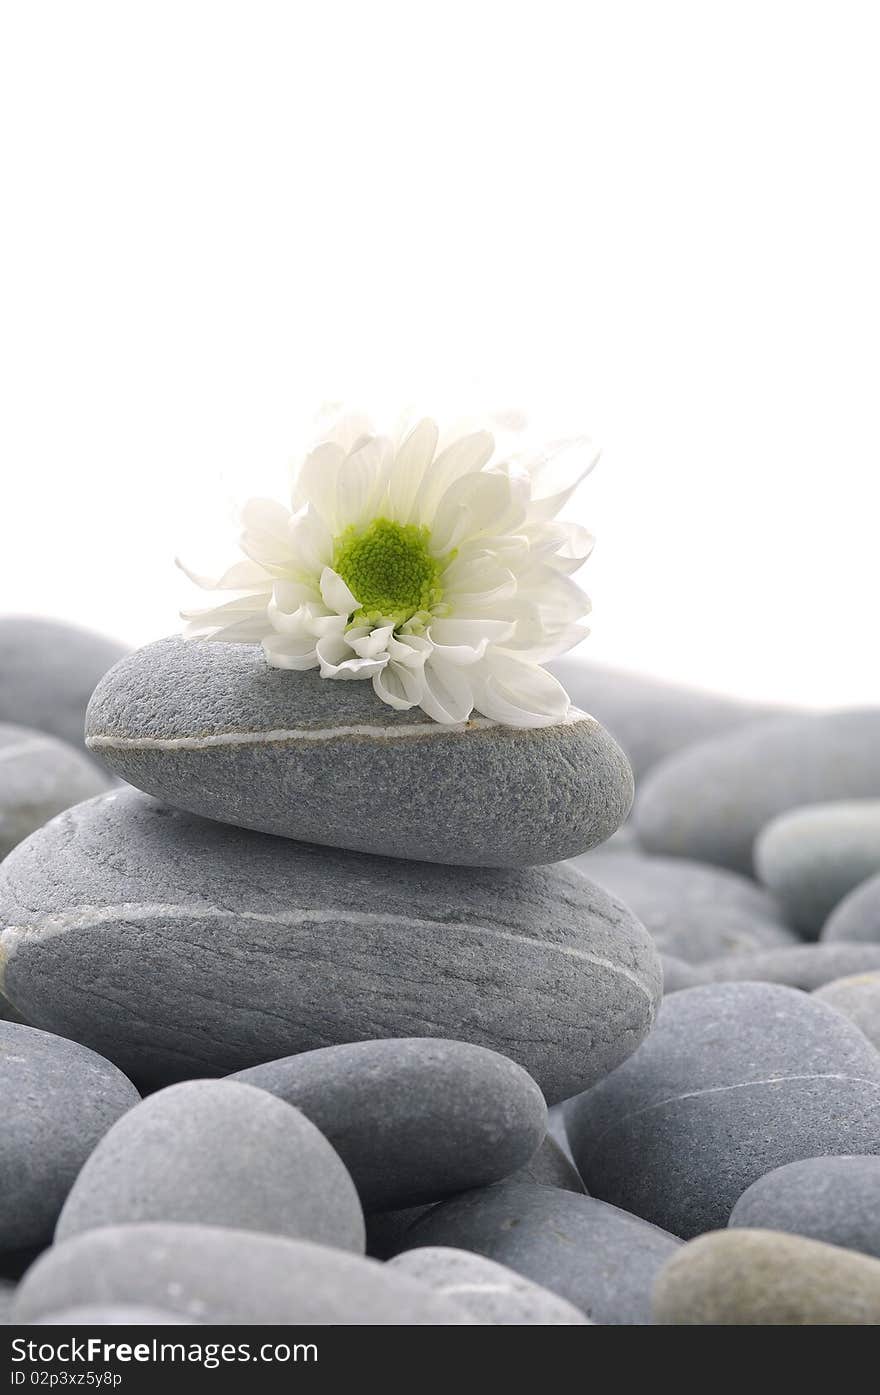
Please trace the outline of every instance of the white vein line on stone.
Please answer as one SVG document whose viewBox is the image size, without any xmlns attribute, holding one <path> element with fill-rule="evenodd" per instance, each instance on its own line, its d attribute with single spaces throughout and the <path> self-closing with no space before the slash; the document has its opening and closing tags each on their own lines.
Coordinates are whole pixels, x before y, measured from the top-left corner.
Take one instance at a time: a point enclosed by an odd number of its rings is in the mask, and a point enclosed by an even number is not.
<svg viewBox="0 0 880 1395">
<path fill-rule="evenodd" d="M 500 724 L 484 717 L 476 717 L 466 723 L 448 724 L 430 722 L 382 726 L 371 724 L 356 724 L 325 728 L 283 728 L 266 731 L 235 731 L 212 733 L 196 736 L 156 737 L 152 736 L 132 737 L 103 733 L 88 736 L 85 744 L 91 749 L 112 748 L 154 750 L 193 750 L 240 745 L 272 744 L 297 741 L 317 742 L 346 737 L 364 737 L 386 740 L 404 739 L 410 737 L 432 737 L 465 734 L 469 731 L 497 728 Z M 577 709 L 573 710 L 559 725 L 566 726 L 595 719 Z"/>
<path fill-rule="evenodd" d="M 47 740 L 40 738 L 28 738 L 17 743 L 0 748 L 0 762 L 17 758 L 38 752 L 45 752 L 47 747 Z"/>
<path fill-rule="evenodd" d="M 309 923 L 348 923 L 356 925 L 403 927 L 433 932 L 451 929 L 490 936 L 525 945 L 533 950 L 547 949 L 611 971 L 628 979 L 644 994 L 653 1010 L 653 999 L 647 987 L 633 970 L 600 956 L 571 946 L 536 940 L 525 935 L 491 926 L 465 922 L 436 921 L 390 913 L 348 910 L 305 909 L 294 912 L 263 913 L 232 910 L 220 907 L 134 902 L 102 907 L 86 906 L 45 916 L 37 924 L 8 926 L 0 932 L 0 988 L 3 981 L 4 970 L 22 943 L 29 941 L 41 942 L 71 930 L 93 929 L 108 923 L 164 918 L 199 920 L 216 919 L 245 920 L 291 927 Z"/>
<path fill-rule="evenodd" d="M 708 1087 L 704 1089 L 684 1093 L 661 1100 L 632 1111 L 609 1124 L 594 1140 L 590 1155 L 592 1157 L 605 1137 L 631 1120 L 642 1115 L 681 1101 L 758 1086 L 817 1080 L 834 1080 L 849 1083 L 864 1083 L 880 1091 L 880 1081 L 837 1073 L 813 1073 L 780 1076 L 746 1081 L 724 1086 Z"/>
</svg>

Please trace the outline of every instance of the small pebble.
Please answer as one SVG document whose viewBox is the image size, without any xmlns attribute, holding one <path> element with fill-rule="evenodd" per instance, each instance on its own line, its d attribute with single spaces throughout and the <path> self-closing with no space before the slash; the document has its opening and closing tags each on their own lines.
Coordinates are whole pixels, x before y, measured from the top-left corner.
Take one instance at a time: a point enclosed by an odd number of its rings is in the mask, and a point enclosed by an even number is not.
<svg viewBox="0 0 880 1395">
<path fill-rule="evenodd" d="M 589 1319 L 575 1306 L 547 1289 L 529 1281 L 506 1266 L 475 1253 L 441 1246 L 427 1246 L 406 1251 L 390 1261 L 390 1268 L 426 1284 L 439 1293 L 460 1303 L 479 1323 L 489 1325 L 589 1325 Z"/>
<path fill-rule="evenodd" d="M 880 944 L 880 875 L 874 875 L 852 891 L 836 906 L 822 930 L 821 939 L 825 942 L 864 942 Z"/>
<path fill-rule="evenodd" d="M 758 879 L 779 899 L 789 923 L 803 935 L 815 939 L 833 909 L 856 887 L 880 870 L 880 800 L 860 800 L 810 805 L 787 812 L 769 823 L 760 833 L 753 852 Z"/>
<path fill-rule="evenodd" d="M 815 990 L 815 996 L 845 1016 L 857 1026 L 874 1046 L 880 1050 L 880 970 L 835 979 Z"/>
<path fill-rule="evenodd" d="M 880 1258 L 880 1155 L 828 1156 L 805 1159 L 775 1169 L 753 1183 L 738 1200 L 729 1219 L 729 1226 L 765 1229 L 801 1235 Z"/>
<path fill-rule="evenodd" d="M 64 809 L 107 790 L 108 780 L 82 750 L 42 732 L 22 726 L 0 723 L 0 859 L 4 858 L 14 847 Z"/>
<path fill-rule="evenodd" d="M 880 970 L 880 944 L 850 944 L 841 942 L 792 946 L 709 962 L 700 966 L 701 982 L 743 981 L 747 980 L 780 983 L 810 992 L 836 979 L 858 973 Z"/>
</svg>

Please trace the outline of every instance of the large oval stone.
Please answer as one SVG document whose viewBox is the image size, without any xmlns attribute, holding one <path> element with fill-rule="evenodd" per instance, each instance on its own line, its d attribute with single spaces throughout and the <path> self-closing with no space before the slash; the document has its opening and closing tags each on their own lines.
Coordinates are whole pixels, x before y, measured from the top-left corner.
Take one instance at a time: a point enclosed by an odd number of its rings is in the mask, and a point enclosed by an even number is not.
<svg viewBox="0 0 880 1395">
<path fill-rule="evenodd" d="M 431 721 L 418 709 L 397 713 L 377 698 L 368 682 L 323 681 L 315 671 L 295 673 L 269 668 L 259 648 L 245 645 L 192 643 L 173 637 L 144 648 L 118 664 L 97 687 L 87 714 L 87 745 L 116 775 L 177 807 L 221 821 L 303 841 L 402 858 L 463 865 L 522 866 L 563 860 L 605 840 L 622 824 L 632 803 L 632 773 L 620 748 L 596 721 L 577 711 L 565 725 L 525 730 L 501 726 L 481 717 L 452 728 Z"/>
<path fill-rule="evenodd" d="M 551 1101 L 571 1095 L 608 1072 L 634 1050 L 651 1026 L 661 990 L 661 964 L 648 934 L 625 907 L 571 869 L 480 870 L 395 861 L 310 846 L 205 821 L 167 807 L 136 791 L 120 789 L 64 813 L 14 850 L 0 868 L 0 959 L 3 991 L 28 1020 L 93 1046 L 148 1083 L 229 1072 L 318 1047 L 387 1037 L 453 1036 L 500 1051 L 526 1068 Z"/>
<path fill-rule="evenodd" d="M 747 1186 L 774 1167 L 817 1154 L 880 1153 L 880 1055 L 852 1023 L 816 999 L 794 989 L 769 983 L 741 982 L 697 987 L 674 993 L 664 1000 L 655 1030 L 632 1059 L 565 1108 L 574 1159 L 590 1192 L 686 1238 L 726 1224 L 734 1204 Z"/>
</svg>

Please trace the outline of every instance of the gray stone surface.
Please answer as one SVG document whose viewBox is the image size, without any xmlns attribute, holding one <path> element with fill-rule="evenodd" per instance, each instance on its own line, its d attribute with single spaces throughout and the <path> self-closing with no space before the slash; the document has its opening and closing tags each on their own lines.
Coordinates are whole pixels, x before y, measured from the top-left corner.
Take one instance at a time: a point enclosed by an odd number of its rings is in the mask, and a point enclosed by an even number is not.
<svg viewBox="0 0 880 1395">
<path fill-rule="evenodd" d="M 134 1325 L 164 1326 L 169 1325 L 199 1325 L 195 1320 L 149 1307 L 100 1304 L 85 1306 L 76 1306 L 35 1319 L 35 1325 L 93 1326 Z"/>
<path fill-rule="evenodd" d="M 776 715 L 781 710 L 768 704 L 746 702 L 602 664 L 572 654 L 551 662 L 548 667 L 561 681 L 578 707 L 596 717 L 612 734 L 627 754 L 638 777 L 666 757 L 692 744 L 757 720 Z"/>
<path fill-rule="evenodd" d="M 841 943 L 834 944 L 817 944 L 799 945 L 714 961 L 700 966 L 700 974 L 702 982 L 743 981 L 747 980 L 780 983 L 810 992 L 835 979 L 854 974 L 880 969 L 880 945 Z"/>
<path fill-rule="evenodd" d="M 729 1226 L 772 1230 L 801 1235 L 880 1258 L 880 1156 L 818 1156 L 791 1163 L 771 1171 L 748 1187 L 734 1207 L 728 1222 Z"/>
<path fill-rule="evenodd" d="M 64 809 L 104 791 L 110 782 L 82 750 L 40 731 L 19 725 L 0 723 L 0 859 L 35 830 Z"/>
<path fill-rule="evenodd" d="M 622 853 L 607 854 L 601 849 L 573 860 L 572 865 L 628 905 L 652 936 L 660 952 L 693 963 L 778 945 L 797 943 L 797 936 L 782 924 L 779 909 L 772 897 L 743 876 L 682 858 L 664 858 Z"/>
<path fill-rule="evenodd" d="M 520 867 L 566 859 L 608 838 L 625 819 L 632 803 L 632 773 L 624 754 L 604 729 L 590 718 L 538 729 L 513 729 L 478 719 L 454 729 L 430 721 L 420 709 L 398 712 L 379 701 L 370 683 L 322 681 L 316 670 L 297 674 L 268 667 L 258 646 L 188 642 L 176 637 L 149 646 L 117 665 L 96 690 L 88 709 L 87 738 L 92 752 L 120 777 L 177 807 L 229 823 L 309 842 L 396 857 L 455 864 Z"/>
<path fill-rule="evenodd" d="M 851 1023 L 815 998 L 778 984 L 745 982 L 701 986 L 675 993 L 663 1001 L 654 1032 L 632 1058 L 595 1087 L 567 1104 L 566 1116 L 574 1157 L 590 1192 L 686 1238 L 726 1224 L 732 1207 L 747 1186 L 777 1165 L 824 1153 L 880 1153 L 880 1055 Z"/>
<path fill-rule="evenodd" d="M 1 616 L 0 621 L 0 721 L 26 725 L 49 733 L 77 746 L 82 746 L 86 706 L 93 690 L 103 674 L 126 653 L 125 647 L 112 639 L 62 621 L 26 616 Z"/>
<path fill-rule="evenodd" d="M 199 1080 L 182 1083 L 154 1093 L 120 1119 L 104 1136 L 78 1175 L 61 1212 L 56 1231 L 56 1242 L 95 1227 L 154 1221 L 212 1225 L 284 1235 L 363 1253 L 365 1242 L 363 1214 L 352 1179 L 333 1147 L 303 1113 L 264 1091 L 232 1081 Z"/>
<path fill-rule="evenodd" d="M 842 1014 L 855 1024 L 875 1047 L 880 1051 L 880 965 L 877 970 L 834 979 L 815 990 L 815 996 Z"/>
<path fill-rule="evenodd" d="M 144 1080 L 159 1083 L 194 1075 L 224 1074 L 301 1051 L 358 1040 L 432 1035 L 463 1038 L 509 1055 L 533 1075 L 550 1102 L 570 1095 L 603 1075 L 634 1050 L 651 1025 L 661 988 L 660 964 L 649 935 L 624 907 L 570 869 L 478 870 L 385 860 L 310 846 L 215 824 L 170 809 L 135 791 L 122 789 L 66 812 L 17 848 L 0 866 L 0 954 L 6 959 L 1 988 L 26 1018 L 91 1044 Z"/>
<path fill-rule="evenodd" d="M 672 956 L 666 955 L 661 955 L 664 986 L 664 995 L 683 989 L 696 986 L 702 981 L 699 970 L 694 966 Z"/>
<path fill-rule="evenodd" d="M 827 942 L 861 942 L 880 943 L 880 874 L 868 879 L 845 897 L 834 909 L 822 930 L 821 939 Z"/>
<path fill-rule="evenodd" d="M 140 1099 L 133 1085 L 114 1065 L 78 1043 L 20 1024 L 0 1020 L 0 1251 L 18 1250 L 48 1242 L 65 1197 L 84 1162 L 107 1129 Z"/>
<path fill-rule="evenodd" d="M 15 1291 L 15 1284 L 6 1280 L 0 1279 L 0 1325 L 4 1325 L 8 1324 L 10 1311 Z"/>
<path fill-rule="evenodd" d="M 530 1161 L 546 1135 L 546 1105 L 538 1087 L 522 1067 L 495 1052 L 468 1043 L 432 1038 L 400 1038 L 340 1045 L 264 1063 L 231 1077 L 268 1091 L 302 1110 L 331 1142 L 351 1174 L 365 1210 L 404 1209 L 499 1180 Z"/>
<path fill-rule="evenodd" d="M 657 1271 L 679 1244 L 679 1240 L 636 1217 L 591 1197 L 533 1184 L 501 1183 L 432 1207 L 406 1234 L 407 1247 L 445 1246 L 477 1252 L 506 1266 L 573 1303 L 592 1321 L 603 1324 L 640 1324 L 648 1321 L 651 1288 Z"/>
<path fill-rule="evenodd" d="M 405 1245 L 405 1238 L 409 1230 L 416 1221 L 432 1207 L 423 1205 L 405 1209 L 371 1213 L 366 1214 L 366 1231 L 367 1235 L 366 1252 L 370 1257 L 381 1260 L 388 1260 L 401 1251 Z"/>
<path fill-rule="evenodd" d="M 779 899 L 789 923 L 805 936 L 815 939 L 834 907 L 855 888 L 880 870 L 880 800 L 865 799 L 814 804 L 790 811 L 771 821 L 758 835 L 754 852 L 755 869 L 762 883 Z"/>
<path fill-rule="evenodd" d="M 801 1237 L 768 1230 L 725 1230 L 702 1236 L 682 1248 L 664 1267 L 657 1281 L 653 1301 L 654 1322 L 665 1325 L 875 1325 L 880 1323 L 880 1262 L 860 1254 Z"/>
<path fill-rule="evenodd" d="M 3 994 L 0 992 L 0 1021 L 8 1021 L 18 1023 L 24 1023 L 25 1019 L 22 1016 Z"/>
<path fill-rule="evenodd" d="M 552 1135 L 548 1134 L 541 1146 L 528 1163 L 511 1174 L 507 1180 L 514 1182 L 527 1182 L 556 1187 L 580 1194 L 586 1194 L 586 1190 L 578 1172 L 569 1156 Z"/>
<path fill-rule="evenodd" d="M 773 718 L 694 746 L 655 767 L 641 785 L 635 815 L 638 837 L 648 852 L 691 858 L 750 874 L 754 841 L 764 826 L 774 817 L 806 803 L 880 797 L 880 707 L 821 715 L 816 714 Z"/>
<path fill-rule="evenodd" d="M 589 1325 L 590 1320 L 573 1304 L 503 1265 L 475 1253 L 441 1246 L 425 1247 L 407 1251 L 390 1261 L 391 1268 L 427 1285 L 442 1295 L 459 1303 L 482 1325 Z"/>
<path fill-rule="evenodd" d="M 91 1230 L 48 1250 L 29 1271 L 17 1290 L 12 1312 L 13 1321 L 28 1323 L 70 1307 L 100 1305 L 150 1307 L 209 1324 L 434 1325 L 471 1324 L 472 1318 L 461 1306 L 378 1262 L 334 1248 L 256 1232 L 197 1225 L 144 1223 Z"/>
</svg>

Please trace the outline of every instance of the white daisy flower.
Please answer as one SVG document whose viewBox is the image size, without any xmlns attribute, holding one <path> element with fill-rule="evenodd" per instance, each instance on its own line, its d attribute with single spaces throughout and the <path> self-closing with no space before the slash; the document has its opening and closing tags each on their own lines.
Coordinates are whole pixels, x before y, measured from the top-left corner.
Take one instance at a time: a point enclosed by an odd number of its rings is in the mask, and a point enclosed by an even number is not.
<svg viewBox="0 0 880 1395">
<path fill-rule="evenodd" d="M 236 592 L 233 599 L 210 609 L 184 612 L 186 638 L 260 644 L 271 667 L 295 670 L 318 668 L 323 679 L 370 680 L 379 699 L 400 711 L 418 706 L 437 723 L 463 724 L 475 710 L 498 723 L 524 728 L 564 722 L 571 706 L 564 688 L 540 665 L 572 647 L 589 632 L 582 622 L 591 603 L 571 577 L 590 554 L 593 540 L 583 528 L 555 518 L 598 457 L 586 440 L 563 441 L 536 455 L 496 460 L 494 435 L 482 429 L 441 443 L 435 421 L 423 419 L 397 439 L 376 435 L 367 421 L 345 416 L 306 457 L 294 479 L 291 510 L 272 500 L 252 499 L 243 508 L 240 547 L 245 556 L 215 582 L 187 573 L 202 588 Z"/>
</svg>

